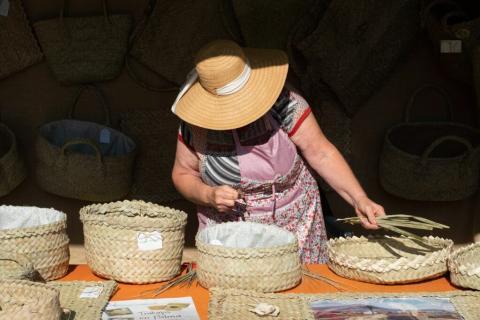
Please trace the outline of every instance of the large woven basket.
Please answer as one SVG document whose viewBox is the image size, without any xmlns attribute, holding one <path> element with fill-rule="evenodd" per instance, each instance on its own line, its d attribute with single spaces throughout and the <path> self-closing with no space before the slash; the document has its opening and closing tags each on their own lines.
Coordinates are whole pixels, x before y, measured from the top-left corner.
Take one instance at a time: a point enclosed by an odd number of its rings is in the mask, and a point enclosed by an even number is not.
<svg viewBox="0 0 480 320">
<path fill-rule="evenodd" d="M 4 78 L 39 62 L 43 59 L 43 55 L 33 34 L 22 5 L 21 0 L 9 0 L 8 12 L 0 12 L 0 79 Z"/>
<path fill-rule="evenodd" d="M 24 255 L 13 252 L 7 251 L 0 251 L 0 280 L 35 280 L 35 274 L 33 265 L 28 258 Z"/>
<path fill-rule="evenodd" d="M 247 222 L 228 222 L 207 227 L 198 233 L 196 237 L 196 245 L 199 252 L 197 274 L 199 283 L 206 288 L 216 287 L 252 290 L 263 292 L 274 292 L 292 288 L 300 283 L 302 274 L 300 260 L 298 252 L 298 243 L 295 235 L 276 226 Z"/>
<path fill-rule="evenodd" d="M 375 238 L 357 237 L 351 238 L 336 238 L 328 241 L 329 268 L 342 277 L 360 281 L 382 284 L 399 284 L 416 282 L 437 277 L 447 272 L 447 261 L 453 241 L 435 237 L 424 237 L 422 242 L 402 237 L 379 237 Z"/>
<path fill-rule="evenodd" d="M 67 273 L 69 264 L 69 241 L 66 231 L 66 215 L 62 212 L 52 209 L 32 207 L 10 206 L 0 206 L 0 247 L 2 250 L 9 251 L 25 255 L 32 263 L 35 269 L 44 280 L 52 280 L 57 279 L 63 276 Z"/>
<path fill-rule="evenodd" d="M 5 320 L 9 319 L 22 320 L 32 319 L 39 320 L 60 320 L 62 316 L 62 311 L 59 300 L 59 291 L 44 284 L 27 281 L 17 280 L 5 280 L 0 282 L 0 319 Z"/>
<path fill-rule="evenodd" d="M 20 184 L 26 177 L 26 170 L 24 162 L 20 156 L 18 150 L 15 136 L 11 130 L 4 124 L 0 123 L 0 197 L 8 194 Z"/>
<path fill-rule="evenodd" d="M 187 216 L 184 212 L 141 201 L 123 201 L 104 204 L 96 204 L 84 207 L 80 211 L 80 217 L 84 225 L 84 229 L 86 256 L 88 264 L 95 273 L 103 277 L 123 282 L 140 284 L 158 282 L 168 280 L 176 276 L 180 271 L 184 242 L 184 232 Z"/>
<path fill-rule="evenodd" d="M 121 132 L 109 126 L 110 121 L 109 110 L 102 94 L 98 87 L 93 86 L 105 113 L 105 124 L 99 124 L 94 122 L 77 120 L 73 119 L 74 110 L 80 96 L 86 88 L 93 88 L 89 86 L 83 86 L 76 96 L 68 119 L 50 122 L 40 127 L 36 143 L 36 174 L 37 182 L 42 189 L 50 193 L 69 198 L 98 202 L 104 202 L 122 199 L 129 193 L 132 182 L 134 160 L 136 155 L 136 145 L 133 140 Z"/>
<path fill-rule="evenodd" d="M 480 290 L 480 243 L 475 243 L 461 248 L 454 251 L 448 261 L 448 266 L 450 273 L 450 278 L 453 283 L 458 286 L 471 289 Z"/>
</svg>

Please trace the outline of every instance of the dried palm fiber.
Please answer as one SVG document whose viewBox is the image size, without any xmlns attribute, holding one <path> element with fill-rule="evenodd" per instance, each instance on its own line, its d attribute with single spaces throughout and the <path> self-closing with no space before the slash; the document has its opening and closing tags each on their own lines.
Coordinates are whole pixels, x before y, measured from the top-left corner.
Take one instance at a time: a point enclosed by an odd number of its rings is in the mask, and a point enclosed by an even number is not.
<svg viewBox="0 0 480 320">
<path fill-rule="evenodd" d="M 0 206 L 0 246 L 3 250 L 25 255 L 31 262 L 34 268 L 44 280 L 52 280 L 57 279 L 65 275 L 68 270 L 69 260 L 69 241 L 66 231 L 66 215 L 62 212 L 52 209 L 32 207 L 14 206 L 6 206 Z"/>
<path fill-rule="evenodd" d="M 441 276 L 447 272 L 447 261 L 453 242 L 449 240 L 435 237 L 423 237 L 423 241 L 402 237 L 386 237 L 373 237 L 369 238 L 361 237 L 342 238 L 330 239 L 328 243 L 329 268 L 340 276 L 359 281 L 382 284 L 402 284 L 416 282 Z"/>
<path fill-rule="evenodd" d="M 450 278 L 453 284 L 461 287 L 480 290 L 480 243 L 474 243 L 455 250 L 451 255 L 448 262 L 448 268 L 450 272 Z"/>
<path fill-rule="evenodd" d="M 209 320 L 238 319 L 246 320 L 253 319 L 259 319 L 259 316 L 249 311 L 252 305 L 256 305 L 260 303 L 264 303 L 278 307 L 281 313 L 276 317 L 265 317 L 269 319 L 288 320 L 295 319 L 314 320 L 315 316 L 310 305 L 315 302 L 327 301 L 337 302 L 368 299 L 378 299 L 401 298 L 435 298 L 446 299 L 453 304 L 455 311 L 461 315 L 466 320 L 477 320 L 480 313 L 480 293 L 472 291 L 428 292 L 407 293 L 405 292 L 389 293 L 381 292 L 357 292 L 335 293 L 311 294 L 267 294 L 258 292 L 230 289 L 213 288 L 210 292 L 208 312 L 209 310 Z"/>
<path fill-rule="evenodd" d="M 127 195 L 131 187 L 134 161 L 136 154 L 136 145 L 133 140 L 121 132 L 110 127 L 110 117 L 109 110 L 104 97 L 99 88 L 95 86 L 81 86 L 73 102 L 68 119 L 50 122 L 40 127 L 36 142 L 36 174 L 37 182 L 42 189 L 50 193 L 65 197 L 89 201 L 103 202 L 121 199 Z M 93 122 L 74 120 L 74 113 L 80 97 L 86 89 L 93 89 L 96 94 L 105 114 L 105 124 L 98 124 Z"/>
<path fill-rule="evenodd" d="M 96 274 L 106 278 L 128 283 L 134 283 L 138 284 L 165 281 L 175 277 L 180 271 L 184 242 L 184 231 L 187 217 L 184 212 L 141 201 L 124 201 L 104 204 L 94 204 L 80 209 L 80 217 L 84 225 L 85 244 L 87 263 Z"/>
<path fill-rule="evenodd" d="M 237 40 L 235 35 L 231 34 L 225 26 L 225 18 L 232 16 L 223 12 L 229 8 L 225 4 L 226 0 L 213 0 L 207 1 L 195 0 L 171 1 L 157 0 L 145 21 L 137 28 L 136 35 L 129 53 L 131 57 L 170 83 L 169 90 L 173 85 L 177 87 L 184 82 L 187 74 L 194 66 L 194 56 L 199 49 L 208 42 L 219 39 L 230 39 Z M 151 86 L 145 85 L 150 89 L 156 89 Z M 130 72 L 133 77 L 138 78 Z"/>
<path fill-rule="evenodd" d="M 4 251 L 3 248 L 0 252 L 0 280 L 32 280 L 36 279 L 36 274 L 34 270 L 33 265 L 29 259 L 24 255 L 14 252 L 8 251 Z"/>
<path fill-rule="evenodd" d="M 50 287 L 45 284 L 22 280 L 4 280 L 0 282 L 0 319 L 5 320 L 9 319 L 22 320 L 32 319 L 39 320 L 60 320 L 62 317 L 62 310 L 59 301 L 59 292 L 55 289 Z"/>
<path fill-rule="evenodd" d="M 0 197 L 8 194 L 16 188 L 26 177 L 26 169 L 24 161 L 19 154 L 16 138 L 13 132 L 4 124 L 0 123 Z"/>
<path fill-rule="evenodd" d="M 46 57 L 47 62 L 53 74 L 58 81 L 64 83 L 87 83 L 108 80 L 115 78 L 119 75 L 123 67 L 125 55 L 127 51 L 128 39 L 132 23 L 131 16 L 126 14 L 109 14 L 107 6 L 107 0 L 101 0 L 103 8 L 103 16 L 66 17 L 68 10 L 68 0 L 63 0 L 63 4 L 58 17 L 52 19 L 35 22 L 34 28 Z"/>
<path fill-rule="evenodd" d="M 257 48 L 286 49 L 288 37 L 293 29 L 303 16 L 314 4 L 316 0 L 303 0 L 299 1 L 295 0 L 278 1 L 274 0 L 232 0 L 233 6 L 240 28 L 244 41 L 245 46 Z"/>
<path fill-rule="evenodd" d="M 3 2 L 3 9 L 0 13 L 0 79 L 7 77 L 41 61 L 43 59 L 43 55 L 33 34 L 26 15 L 23 8 L 21 0 L 9 0 Z"/>
<path fill-rule="evenodd" d="M 419 11 L 418 0 L 394 1 L 359 0 L 361 1 L 339 0 L 331 2 L 324 16 L 319 22 L 315 31 L 309 36 L 296 46 L 310 66 L 309 70 L 311 81 L 322 81 L 329 86 L 341 102 L 349 116 L 353 116 L 375 90 L 379 88 L 401 58 L 409 49 L 416 38 L 419 27 Z"/>
<path fill-rule="evenodd" d="M 468 84 L 472 84 L 472 53 L 478 42 L 480 35 L 480 6 L 474 2 L 453 0 L 434 0 L 429 2 L 424 1 L 422 11 L 422 22 L 426 29 L 430 39 L 436 56 L 439 62 L 441 67 L 446 74 L 453 79 Z M 459 51 L 450 52 L 448 40 L 457 42 Z"/>
<path fill-rule="evenodd" d="M 171 173 L 175 157 L 179 123 L 178 118 L 167 109 L 158 110 L 136 109 L 131 109 L 121 115 L 121 126 L 122 130 L 134 139 L 138 146 L 139 152 L 135 162 L 134 173 L 134 180 L 129 197 L 133 198 L 158 203 L 181 199 L 181 195 L 176 190 L 171 179 Z"/>
<path fill-rule="evenodd" d="M 197 277 L 200 284 L 206 288 L 218 287 L 254 290 L 264 292 L 274 292 L 288 289 L 300 284 L 302 272 L 298 250 L 298 243 L 295 235 L 276 226 L 247 222 L 229 222 L 206 227 L 196 235 L 196 245 L 199 252 L 197 263 Z"/>
<path fill-rule="evenodd" d="M 48 283 L 48 286 L 53 288 L 59 291 L 60 304 L 63 309 L 70 312 L 74 317 L 66 319 L 83 320 L 101 319 L 101 315 L 104 308 L 117 288 L 117 284 L 113 281 L 56 281 Z"/>
<path fill-rule="evenodd" d="M 433 201 L 452 201 L 467 198 L 477 191 L 480 178 L 480 131 L 466 125 L 450 121 L 431 121 L 427 122 L 411 121 L 410 114 L 418 95 L 428 90 L 439 93 L 443 97 L 451 120 L 451 104 L 449 98 L 440 88 L 433 86 L 424 86 L 415 91 L 406 107 L 404 122 L 394 126 L 387 131 L 379 163 L 379 171 L 380 183 L 387 192 L 399 197 L 412 200 Z"/>
</svg>

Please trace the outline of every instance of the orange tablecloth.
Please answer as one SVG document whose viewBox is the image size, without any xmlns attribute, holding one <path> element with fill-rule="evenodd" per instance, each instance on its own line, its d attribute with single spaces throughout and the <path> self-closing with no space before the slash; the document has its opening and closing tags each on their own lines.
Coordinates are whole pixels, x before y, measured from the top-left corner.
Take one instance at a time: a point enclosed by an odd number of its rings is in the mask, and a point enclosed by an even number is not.
<svg viewBox="0 0 480 320">
<path fill-rule="evenodd" d="M 348 280 L 340 277 L 331 272 L 326 265 L 308 265 L 310 271 L 320 274 L 340 283 L 347 287 L 348 291 L 365 292 L 435 292 L 456 290 L 445 277 L 433 280 L 415 284 L 390 286 L 376 285 Z M 195 303 L 196 307 L 201 319 L 208 319 L 208 302 L 209 294 L 207 290 L 195 284 L 189 288 L 173 288 L 156 297 L 151 296 L 144 296 L 141 298 L 153 298 L 184 297 L 191 296 Z M 158 288 L 162 284 L 140 285 L 135 285 L 119 284 L 119 289 L 112 298 L 112 300 L 127 300 L 137 298 L 144 291 Z M 308 278 L 304 278 L 303 282 L 297 287 L 286 292 L 295 293 L 319 293 L 338 292 L 337 289 L 320 281 Z M 71 266 L 70 273 L 61 280 L 81 280 L 92 281 L 101 279 L 93 274 L 87 265 Z"/>
</svg>

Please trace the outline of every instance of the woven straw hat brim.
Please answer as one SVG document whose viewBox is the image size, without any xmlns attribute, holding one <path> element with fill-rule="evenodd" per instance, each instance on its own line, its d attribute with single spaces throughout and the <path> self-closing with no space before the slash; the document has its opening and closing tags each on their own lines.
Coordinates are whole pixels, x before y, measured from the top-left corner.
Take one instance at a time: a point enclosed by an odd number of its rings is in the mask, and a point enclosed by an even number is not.
<svg viewBox="0 0 480 320">
<path fill-rule="evenodd" d="M 273 105 L 282 91 L 288 72 L 288 57 L 283 51 L 275 50 L 244 48 L 244 52 L 248 59 L 252 69 L 250 77 L 244 87 L 239 91 L 230 95 L 224 96 L 215 95 L 204 89 L 198 81 L 190 88 L 177 104 L 176 109 L 177 116 L 188 123 L 202 128 L 214 130 L 229 130 L 239 128 L 249 124 L 263 116 Z"/>
</svg>

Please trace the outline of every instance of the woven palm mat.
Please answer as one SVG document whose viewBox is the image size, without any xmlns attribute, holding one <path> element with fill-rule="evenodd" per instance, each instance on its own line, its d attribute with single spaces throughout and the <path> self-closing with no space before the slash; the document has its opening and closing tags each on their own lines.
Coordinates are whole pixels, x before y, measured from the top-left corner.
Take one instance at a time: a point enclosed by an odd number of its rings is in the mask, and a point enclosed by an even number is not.
<svg viewBox="0 0 480 320">
<path fill-rule="evenodd" d="M 142 200 L 157 203 L 161 203 L 181 199 L 181 195 L 177 192 L 172 182 L 171 175 L 174 162 L 178 132 L 179 122 L 177 117 L 167 109 L 157 110 L 139 110 L 136 109 L 125 112 L 121 117 L 121 124 L 122 130 L 131 136 L 136 142 L 139 149 L 139 153 L 137 157 L 134 172 L 134 182 L 131 191 L 130 198 Z"/>
<path fill-rule="evenodd" d="M 62 308 L 65 309 L 63 320 L 89 320 L 100 319 L 102 311 L 108 302 L 112 294 L 116 291 L 117 285 L 115 281 L 56 281 L 54 282 L 49 282 L 48 285 L 57 289 L 60 293 L 60 303 Z"/>
<path fill-rule="evenodd" d="M 314 315 L 309 306 L 310 302 L 320 300 L 358 299 L 375 298 L 431 297 L 434 298 L 449 298 L 458 313 L 462 315 L 465 320 L 477 320 L 480 313 L 480 292 L 466 291 L 439 292 L 421 293 L 351 293 L 317 294 L 308 295 L 298 294 L 265 294 L 247 291 L 243 291 L 231 289 L 219 289 L 215 288 L 210 291 L 209 310 L 209 320 L 232 319 L 240 319 L 245 320 L 262 318 L 248 310 L 254 305 L 261 303 L 265 303 L 279 307 L 280 312 L 278 317 L 266 317 L 269 319 L 284 320 L 282 319 L 291 319 L 314 320 Z"/>
</svg>

